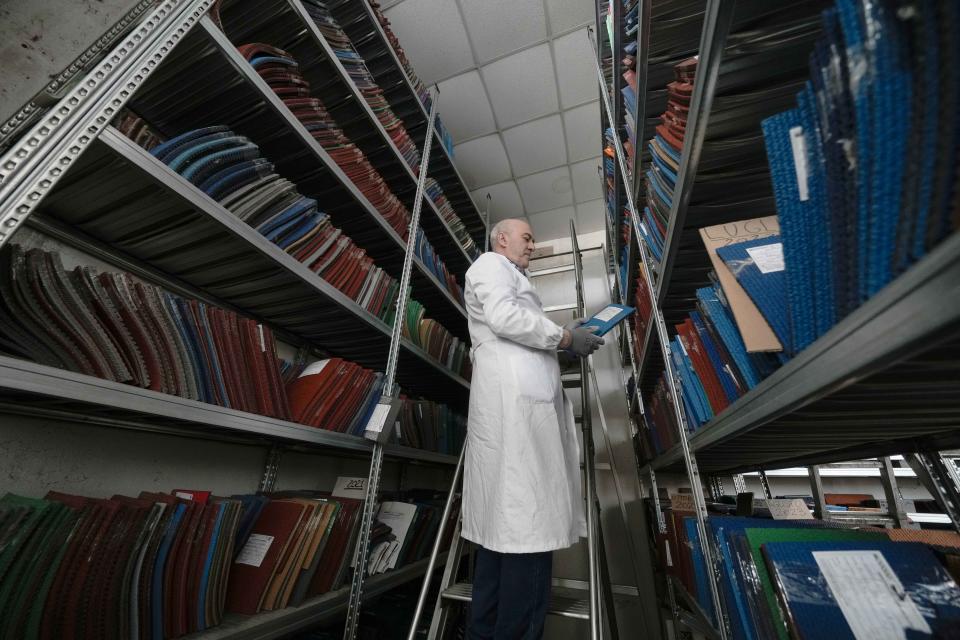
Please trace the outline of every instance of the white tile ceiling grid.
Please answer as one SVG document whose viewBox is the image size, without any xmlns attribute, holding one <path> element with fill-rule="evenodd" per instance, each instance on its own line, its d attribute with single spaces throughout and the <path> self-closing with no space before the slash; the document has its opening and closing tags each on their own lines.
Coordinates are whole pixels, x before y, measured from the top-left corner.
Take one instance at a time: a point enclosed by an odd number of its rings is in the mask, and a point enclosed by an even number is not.
<svg viewBox="0 0 960 640">
<path fill-rule="evenodd" d="M 581 234 L 603 229 L 603 207 L 598 169 L 602 153 L 597 134 L 600 117 L 598 93 L 586 27 L 595 21 L 592 0 L 382 0 L 381 5 L 422 81 L 440 86 L 439 112 L 455 143 L 455 161 L 480 209 L 485 207 L 487 194 L 491 195 L 491 220 L 526 216 L 540 241 L 567 235 L 568 218 L 576 219 Z"/>
</svg>

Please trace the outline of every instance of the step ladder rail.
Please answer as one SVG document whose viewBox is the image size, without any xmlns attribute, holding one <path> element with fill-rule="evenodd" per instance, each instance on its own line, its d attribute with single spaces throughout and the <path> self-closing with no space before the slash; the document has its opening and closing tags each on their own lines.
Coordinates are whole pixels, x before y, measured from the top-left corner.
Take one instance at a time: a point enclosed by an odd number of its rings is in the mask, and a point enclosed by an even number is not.
<svg viewBox="0 0 960 640">
<path fill-rule="evenodd" d="M 427 638 L 433 639 L 446 637 L 447 628 L 451 620 L 452 614 L 451 608 L 445 605 L 442 594 L 457 583 L 457 575 L 465 541 L 461 535 L 462 520 L 458 518 L 440 585 L 440 592 L 436 600 L 430 627 Z M 408 640 L 415 638 L 417 621 L 415 620 L 411 628 Z"/>
<path fill-rule="evenodd" d="M 590 390 L 587 383 L 588 375 L 588 362 L 586 358 L 581 358 L 580 363 L 581 391 L 581 426 L 583 438 L 585 504 L 586 508 L 590 612 L 590 640 L 600 640 L 602 625 L 600 618 L 601 598 L 599 591 L 599 562 L 601 558 L 598 552 L 597 536 L 599 531 L 597 502 L 595 484 L 594 450 L 592 436 Z M 579 252 L 575 224 L 572 219 L 569 223 L 572 253 L 573 254 L 578 317 L 584 317 L 585 311 L 583 288 L 583 278 L 582 257 Z"/>
<path fill-rule="evenodd" d="M 600 388 L 591 355 L 588 359 L 589 375 L 597 401 L 596 402 L 603 440 L 608 458 L 621 519 L 623 525 L 635 581 L 638 592 L 643 582 L 642 578 L 643 573 L 639 565 L 639 555 L 632 536 L 626 506 L 625 493 L 614 453 L 604 410 L 600 397 Z M 635 488 L 637 497 L 643 495 L 638 476 L 633 476 L 636 480 Z M 607 576 L 602 582 L 603 586 L 612 584 L 612 580 Z M 605 554 L 601 553 L 601 558 L 606 558 Z M 645 627 L 648 621 L 644 618 Z M 602 544 L 603 538 L 601 534 L 600 539 Z"/>
<path fill-rule="evenodd" d="M 415 640 L 417 628 L 425 605 L 437 560 L 439 555 L 447 525 L 449 521 L 453 503 L 462 474 L 465 456 L 466 442 L 464 442 L 452 480 L 434 543 L 408 635 L 408 640 Z M 444 584 L 441 589 L 446 588 L 453 585 L 445 583 L 452 568 L 458 567 L 460 556 L 460 549 L 454 549 L 454 540 L 451 540 L 450 555 L 444 573 Z M 460 540 L 460 518 L 458 517 L 454 537 L 458 545 L 462 546 Z M 438 613 L 435 607 L 434 618 L 436 619 Z"/>
</svg>

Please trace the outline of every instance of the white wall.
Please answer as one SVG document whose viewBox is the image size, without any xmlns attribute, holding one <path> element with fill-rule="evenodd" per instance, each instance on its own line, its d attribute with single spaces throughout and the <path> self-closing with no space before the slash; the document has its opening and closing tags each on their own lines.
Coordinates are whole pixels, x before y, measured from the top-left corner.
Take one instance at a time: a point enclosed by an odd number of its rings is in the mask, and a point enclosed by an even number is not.
<svg viewBox="0 0 960 640">
<path fill-rule="evenodd" d="M 74 0 L 67 2 L 60 0 L 21 0 L 0 2 L 0 68 L 2 72 L 0 79 L 0 120 L 5 121 L 49 82 L 50 78 L 65 68 L 136 4 L 135 0 Z"/>
</svg>

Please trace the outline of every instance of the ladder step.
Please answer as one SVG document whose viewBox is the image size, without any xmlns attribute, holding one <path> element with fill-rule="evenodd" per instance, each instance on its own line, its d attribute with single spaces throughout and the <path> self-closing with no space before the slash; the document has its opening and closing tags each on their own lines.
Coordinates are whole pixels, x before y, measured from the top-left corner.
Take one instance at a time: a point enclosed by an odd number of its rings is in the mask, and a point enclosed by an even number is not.
<svg viewBox="0 0 960 640">
<path fill-rule="evenodd" d="M 564 375 L 561 379 L 563 388 L 581 388 L 581 381 L 578 375 L 574 378 L 569 378 Z"/>
<path fill-rule="evenodd" d="M 548 609 L 549 614 L 565 617 L 589 620 L 589 592 L 565 588 L 554 587 L 552 592 Z M 458 583 L 444 591 L 441 595 L 444 599 L 466 602 L 472 601 L 472 583 Z"/>
</svg>

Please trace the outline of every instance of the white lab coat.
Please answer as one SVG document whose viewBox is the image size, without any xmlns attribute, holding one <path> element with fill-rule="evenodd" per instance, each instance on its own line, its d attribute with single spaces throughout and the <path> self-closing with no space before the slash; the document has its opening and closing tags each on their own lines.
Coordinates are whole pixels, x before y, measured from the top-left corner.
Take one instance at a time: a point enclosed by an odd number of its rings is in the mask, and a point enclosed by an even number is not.
<svg viewBox="0 0 960 640">
<path fill-rule="evenodd" d="M 571 405 L 562 390 L 556 351 L 564 330 L 545 316 L 540 298 L 527 278 L 503 255 L 489 252 L 480 256 L 466 272 L 465 298 L 472 349 L 473 364 L 464 473 L 462 537 L 488 549 L 504 553 L 529 553 L 550 551 L 570 547 L 586 534 L 580 476 L 580 452 Z"/>
</svg>

